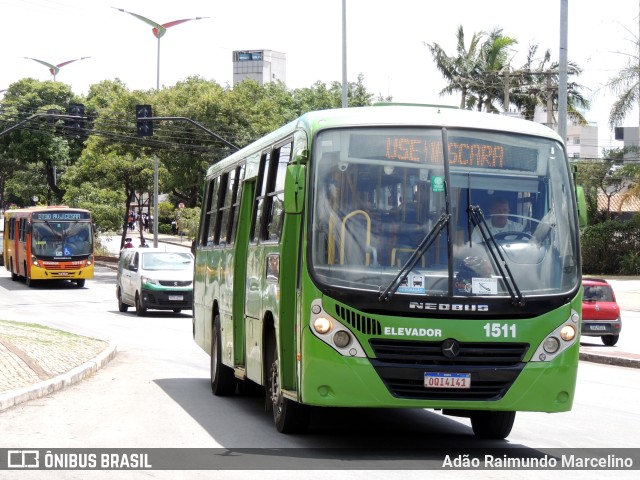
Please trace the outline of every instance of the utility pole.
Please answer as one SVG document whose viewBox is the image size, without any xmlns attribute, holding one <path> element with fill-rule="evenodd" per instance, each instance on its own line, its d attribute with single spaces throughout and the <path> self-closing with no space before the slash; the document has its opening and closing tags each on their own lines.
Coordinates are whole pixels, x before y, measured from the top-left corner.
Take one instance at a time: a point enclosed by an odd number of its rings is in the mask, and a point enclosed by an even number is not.
<svg viewBox="0 0 640 480">
<path fill-rule="evenodd" d="M 560 25 L 560 41 L 559 64 L 558 118 L 558 133 L 562 139 L 563 143 L 566 143 L 567 119 L 567 66 L 568 62 L 567 58 L 568 34 L 568 0 L 561 0 Z"/>
<path fill-rule="evenodd" d="M 346 34 L 346 0 L 342 0 L 342 108 L 347 108 L 347 57 Z"/>
</svg>

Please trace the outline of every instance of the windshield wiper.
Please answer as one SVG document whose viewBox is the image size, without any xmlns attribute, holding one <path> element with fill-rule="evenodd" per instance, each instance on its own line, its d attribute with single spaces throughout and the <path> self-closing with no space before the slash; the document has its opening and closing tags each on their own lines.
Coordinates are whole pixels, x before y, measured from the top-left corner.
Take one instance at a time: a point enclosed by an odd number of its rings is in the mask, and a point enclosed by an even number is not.
<svg viewBox="0 0 640 480">
<path fill-rule="evenodd" d="M 502 250 L 491 232 L 480 207 L 476 205 L 469 205 L 468 209 L 469 217 L 480 233 L 491 255 L 494 262 L 498 269 L 512 300 L 512 305 L 522 307 L 525 305 L 525 301 L 517 285 L 514 277 L 510 270 L 508 265 L 502 253 Z"/>
<path fill-rule="evenodd" d="M 443 213 L 434 227 L 430 230 L 404 265 L 379 297 L 379 301 L 389 301 L 396 292 L 400 285 L 415 266 L 420 258 L 424 255 L 450 220 L 451 214 Z"/>
</svg>

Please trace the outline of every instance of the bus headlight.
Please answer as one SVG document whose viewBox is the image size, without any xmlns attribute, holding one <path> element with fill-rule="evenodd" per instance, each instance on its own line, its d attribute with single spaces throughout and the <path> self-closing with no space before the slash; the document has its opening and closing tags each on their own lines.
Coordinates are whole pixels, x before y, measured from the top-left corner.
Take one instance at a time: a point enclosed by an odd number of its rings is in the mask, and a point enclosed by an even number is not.
<svg viewBox="0 0 640 480">
<path fill-rule="evenodd" d="M 339 354 L 346 357 L 356 357 L 365 358 L 366 354 L 358 339 L 346 324 L 340 322 L 343 321 L 350 323 L 343 317 L 335 317 L 324 310 L 321 299 L 315 299 L 311 304 L 309 321 L 308 326 L 312 334 L 318 339 L 323 342 L 334 350 Z M 334 306 L 332 310 L 336 310 Z M 304 359 L 304 352 L 302 356 Z"/>
<path fill-rule="evenodd" d="M 567 349 L 571 347 L 576 343 L 578 336 L 577 324 L 576 319 L 579 320 L 579 314 L 574 310 L 572 310 L 566 321 L 552 331 L 548 333 L 538 346 L 531 359 L 532 362 L 547 362 L 551 361 Z"/>
<path fill-rule="evenodd" d="M 31 261 L 34 266 L 39 266 L 37 257 L 35 255 L 31 255 Z"/>
<path fill-rule="evenodd" d="M 560 346 L 560 343 L 558 339 L 554 337 L 549 337 L 544 341 L 543 346 L 543 347 L 546 353 L 552 354 L 557 352 Z"/>
<path fill-rule="evenodd" d="M 561 328 L 560 334 L 561 338 L 565 341 L 570 341 L 574 339 L 576 335 L 576 330 L 574 326 L 572 325 L 566 325 Z"/>
<path fill-rule="evenodd" d="M 329 332 L 333 327 L 332 322 L 328 319 L 324 317 L 319 317 L 314 320 L 313 326 L 316 332 L 323 335 Z"/>
<path fill-rule="evenodd" d="M 351 336 L 347 331 L 341 330 L 337 332 L 336 332 L 333 337 L 333 341 L 336 346 L 340 348 L 344 348 L 349 345 L 349 344 L 351 340 Z"/>
</svg>

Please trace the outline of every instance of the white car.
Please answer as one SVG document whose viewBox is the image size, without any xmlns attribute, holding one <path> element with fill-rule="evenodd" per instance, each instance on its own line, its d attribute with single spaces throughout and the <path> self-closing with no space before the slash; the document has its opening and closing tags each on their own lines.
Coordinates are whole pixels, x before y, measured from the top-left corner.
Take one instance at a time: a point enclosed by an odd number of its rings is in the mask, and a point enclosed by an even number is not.
<svg viewBox="0 0 640 480">
<path fill-rule="evenodd" d="M 192 310 L 193 288 L 194 256 L 189 252 L 178 252 L 168 251 L 158 248 L 144 248 L 126 248 L 122 250 L 119 262 L 116 284 L 116 293 L 119 311 L 126 312 L 130 306 L 135 307 L 136 315 L 141 316 L 145 315 L 147 309 L 168 310 L 178 313 L 183 310 Z"/>
</svg>

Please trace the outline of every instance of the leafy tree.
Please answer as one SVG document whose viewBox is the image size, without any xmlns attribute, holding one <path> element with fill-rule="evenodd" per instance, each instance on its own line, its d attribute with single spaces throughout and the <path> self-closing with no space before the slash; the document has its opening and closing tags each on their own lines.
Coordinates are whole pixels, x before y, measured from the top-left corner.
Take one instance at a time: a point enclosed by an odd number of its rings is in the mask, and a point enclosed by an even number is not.
<svg viewBox="0 0 640 480">
<path fill-rule="evenodd" d="M 583 186 L 587 203 L 587 211 L 589 224 L 600 223 L 604 221 L 612 219 L 614 212 L 611 211 L 611 202 L 613 197 L 621 192 L 625 187 L 625 183 L 624 179 L 620 173 L 610 174 L 612 162 L 609 159 L 604 161 L 586 162 L 578 164 L 577 183 Z M 598 196 L 601 194 L 605 195 L 607 200 L 607 209 L 603 211 L 598 210 Z"/>
<path fill-rule="evenodd" d="M 22 167 L 32 165 L 42 173 L 36 176 L 29 187 L 34 187 L 35 178 L 42 182 L 38 190 L 50 192 L 45 196 L 53 202 L 58 202 L 62 199 L 64 192 L 60 187 L 57 180 L 69 165 L 73 165 L 82 148 L 83 139 L 73 132 L 60 120 L 34 119 L 0 138 L 0 149 L 5 157 L 13 159 Z M 19 123 L 38 113 L 57 112 L 66 113 L 69 103 L 82 103 L 82 99 L 74 96 L 69 86 L 59 82 L 41 82 L 28 77 L 10 85 L 3 99 L 3 111 L 5 120 L 0 123 L 1 130 Z M 22 204 L 29 204 L 32 200 L 23 197 L 19 199 Z"/>
</svg>

